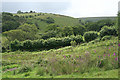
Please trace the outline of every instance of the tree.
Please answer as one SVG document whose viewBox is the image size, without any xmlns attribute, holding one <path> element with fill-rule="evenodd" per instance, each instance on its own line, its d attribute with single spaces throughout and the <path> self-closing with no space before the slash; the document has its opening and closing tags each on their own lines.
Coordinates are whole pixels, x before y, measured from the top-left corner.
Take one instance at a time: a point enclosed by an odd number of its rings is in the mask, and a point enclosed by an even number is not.
<svg viewBox="0 0 120 80">
<path fill-rule="evenodd" d="M 81 25 L 76 25 L 78 26 L 73 26 L 72 28 L 74 35 L 83 35 L 86 30 L 85 26 Z"/>
<path fill-rule="evenodd" d="M 20 25 L 18 29 L 20 29 L 26 32 L 34 34 L 37 32 L 37 26 L 36 28 L 35 24 L 30 24 L 24 23 L 26 24 Z"/>
<path fill-rule="evenodd" d="M 112 35 L 117 36 L 117 32 L 115 28 L 116 27 L 112 27 L 104 26 L 100 31 L 100 36 L 102 37 L 108 35 Z"/>
<path fill-rule="evenodd" d="M 88 31 L 90 32 L 85 32 L 84 34 L 84 38 L 86 42 L 88 42 L 93 40 L 97 38 L 98 37 L 98 33 L 94 31 Z"/>
<path fill-rule="evenodd" d="M 50 23 L 54 23 L 55 22 L 53 18 L 49 17 L 47 17 L 46 22 L 50 24 Z"/>
<path fill-rule="evenodd" d="M 24 13 L 20 10 L 16 12 L 19 14 Z"/>
<path fill-rule="evenodd" d="M 47 31 L 51 30 L 56 31 L 58 30 L 59 25 L 53 24 L 49 24 L 47 28 L 48 30 Z"/>
<path fill-rule="evenodd" d="M 68 26 L 64 26 L 62 29 L 62 35 L 65 36 L 69 36 L 73 34 L 73 32 L 72 27 Z"/>
<path fill-rule="evenodd" d="M 15 21 L 7 21 L 3 22 L 2 26 L 2 30 L 3 32 L 11 30 L 16 29 L 19 27 L 20 23 Z"/>
<path fill-rule="evenodd" d="M 4 32 L 3 33 L 4 37 L 5 35 L 9 41 L 12 41 L 16 39 L 20 41 L 22 41 L 26 40 L 29 35 L 25 32 L 19 29 L 15 30 L 12 30 Z"/>
</svg>

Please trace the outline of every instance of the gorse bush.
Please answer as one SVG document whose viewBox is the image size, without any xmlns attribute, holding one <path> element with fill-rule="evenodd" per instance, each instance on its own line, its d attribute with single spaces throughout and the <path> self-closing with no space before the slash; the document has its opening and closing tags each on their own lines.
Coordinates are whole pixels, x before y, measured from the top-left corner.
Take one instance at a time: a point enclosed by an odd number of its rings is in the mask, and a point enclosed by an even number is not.
<svg viewBox="0 0 120 80">
<path fill-rule="evenodd" d="M 102 37 L 106 35 L 112 35 L 117 36 L 117 32 L 115 28 L 113 27 L 104 26 L 100 31 L 100 36 Z"/>
<path fill-rule="evenodd" d="M 70 46 L 72 44 L 69 42 L 74 41 L 76 42 L 76 44 L 84 42 L 83 41 L 83 39 L 81 35 L 77 35 L 79 36 L 73 36 L 61 38 L 51 38 L 46 40 L 40 39 L 41 40 L 36 40 L 30 41 L 32 40 L 28 40 L 21 42 L 23 41 L 19 42 L 18 39 L 16 42 L 16 40 L 12 42 L 11 43 L 11 49 L 12 51 L 21 50 L 29 50 L 27 51 L 37 50 L 50 49 L 62 47 L 66 46 Z"/>
<path fill-rule="evenodd" d="M 84 34 L 84 38 L 86 42 L 88 42 L 94 40 L 98 37 L 98 33 L 94 31 L 88 31 L 90 32 L 85 32 Z"/>
</svg>

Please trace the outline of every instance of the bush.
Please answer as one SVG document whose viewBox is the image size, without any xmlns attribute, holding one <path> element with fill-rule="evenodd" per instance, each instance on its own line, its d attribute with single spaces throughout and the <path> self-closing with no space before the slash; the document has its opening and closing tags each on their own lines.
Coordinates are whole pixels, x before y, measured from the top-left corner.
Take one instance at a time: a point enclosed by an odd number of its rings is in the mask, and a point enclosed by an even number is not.
<svg viewBox="0 0 120 80">
<path fill-rule="evenodd" d="M 33 44 L 32 46 L 32 41 L 31 40 L 27 40 L 23 42 L 23 48 L 27 50 L 30 50 L 34 48 L 32 48 Z"/>
<path fill-rule="evenodd" d="M 32 46 L 33 49 L 36 50 L 41 50 L 43 47 L 43 41 L 45 40 L 41 39 L 39 40 L 34 40 Z"/>
<path fill-rule="evenodd" d="M 117 32 L 115 28 L 113 27 L 104 26 L 100 31 L 100 36 L 102 37 L 106 35 L 112 35 L 116 36 L 117 34 Z"/>
<path fill-rule="evenodd" d="M 86 42 L 88 42 L 93 40 L 97 38 L 98 37 L 98 33 L 94 31 L 88 31 L 90 32 L 85 32 L 84 34 L 84 38 Z"/>
<path fill-rule="evenodd" d="M 109 40 L 111 39 L 111 36 L 104 36 L 102 39 L 102 41 Z"/>
<path fill-rule="evenodd" d="M 12 51 L 15 51 L 21 49 L 21 43 L 17 40 L 15 40 L 11 42 L 10 46 Z"/>
<path fill-rule="evenodd" d="M 47 17 L 46 22 L 50 24 L 50 23 L 54 23 L 55 22 L 53 18 L 49 17 Z"/>
</svg>

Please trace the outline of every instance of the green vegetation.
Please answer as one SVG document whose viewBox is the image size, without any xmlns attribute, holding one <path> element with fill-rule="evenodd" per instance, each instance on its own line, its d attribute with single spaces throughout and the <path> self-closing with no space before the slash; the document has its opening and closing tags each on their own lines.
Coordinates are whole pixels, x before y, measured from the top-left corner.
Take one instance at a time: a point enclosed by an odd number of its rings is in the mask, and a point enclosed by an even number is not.
<svg viewBox="0 0 120 80">
<path fill-rule="evenodd" d="M 2 72 L 3 70 L 3 78 L 118 78 L 117 73 L 118 75 L 117 69 L 118 71 L 118 37 L 117 37 L 119 33 L 118 30 L 119 29 L 117 25 L 117 18 L 104 18 L 98 19 L 95 21 L 93 20 L 87 21 L 83 19 L 74 18 L 62 15 L 49 13 L 36 13 L 35 11 L 25 12 L 19 11 L 15 14 L 3 12 L 3 30 L 2 41 L 3 39 L 2 46 L 2 54 L 3 62 L 2 60 L 3 67 Z"/>
<path fill-rule="evenodd" d="M 11 77 L 18 78 L 36 78 L 34 77 L 41 78 L 45 78 L 57 77 L 61 78 L 66 77 L 64 78 L 72 77 L 76 78 L 77 77 L 84 77 L 101 78 L 109 78 L 107 77 L 117 78 L 118 62 L 118 57 L 117 59 L 118 53 L 118 44 L 117 37 L 112 37 L 110 40 L 102 41 L 94 43 L 92 43 L 90 42 L 85 45 L 78 45 L 75 47 L 70 46 L 62 48 L 35 52 L 24 52 L 18 51 L 7 53 L 3 53 L 3 64 L 6 68 L 7 65 L 14 65 L 12 64 L 20 65 L 19 67 L 14 70 L 8 69 L 11 70 L 4 73 L 3 74 L 3 78 Z M 115 76 L 110 76 L 112 74 Z M 114 72 L 115 72 L 115 74 L 111 73 Z M 15 70 L 15 74 L 14 76 L 14 72 Z M 109 73 L 110 71 L 110 75 Z"/>
</svg>

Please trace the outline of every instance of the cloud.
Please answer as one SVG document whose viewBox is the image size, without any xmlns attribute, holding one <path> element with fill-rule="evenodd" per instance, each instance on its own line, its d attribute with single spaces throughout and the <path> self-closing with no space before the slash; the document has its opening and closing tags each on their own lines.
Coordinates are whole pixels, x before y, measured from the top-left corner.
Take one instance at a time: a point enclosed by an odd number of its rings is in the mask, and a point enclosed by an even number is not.
<svg viewBox="0 0 120 80">
<path fill-rule="evenodd" d="M 69 16 L 78 17 L 88 17 L 103 16 L 116 16 L 118 9 L 118 4 L 119 0 L 71 0 L 72 5 L 71 8 L 70 8 L 64 12 L 64 14 L 68 14 Z"/>
<path fill-rule="evenodd" d="M 67 2 L 71 0 L 69 0 L 2 0 L 2 2 Z"/>
</svg>

